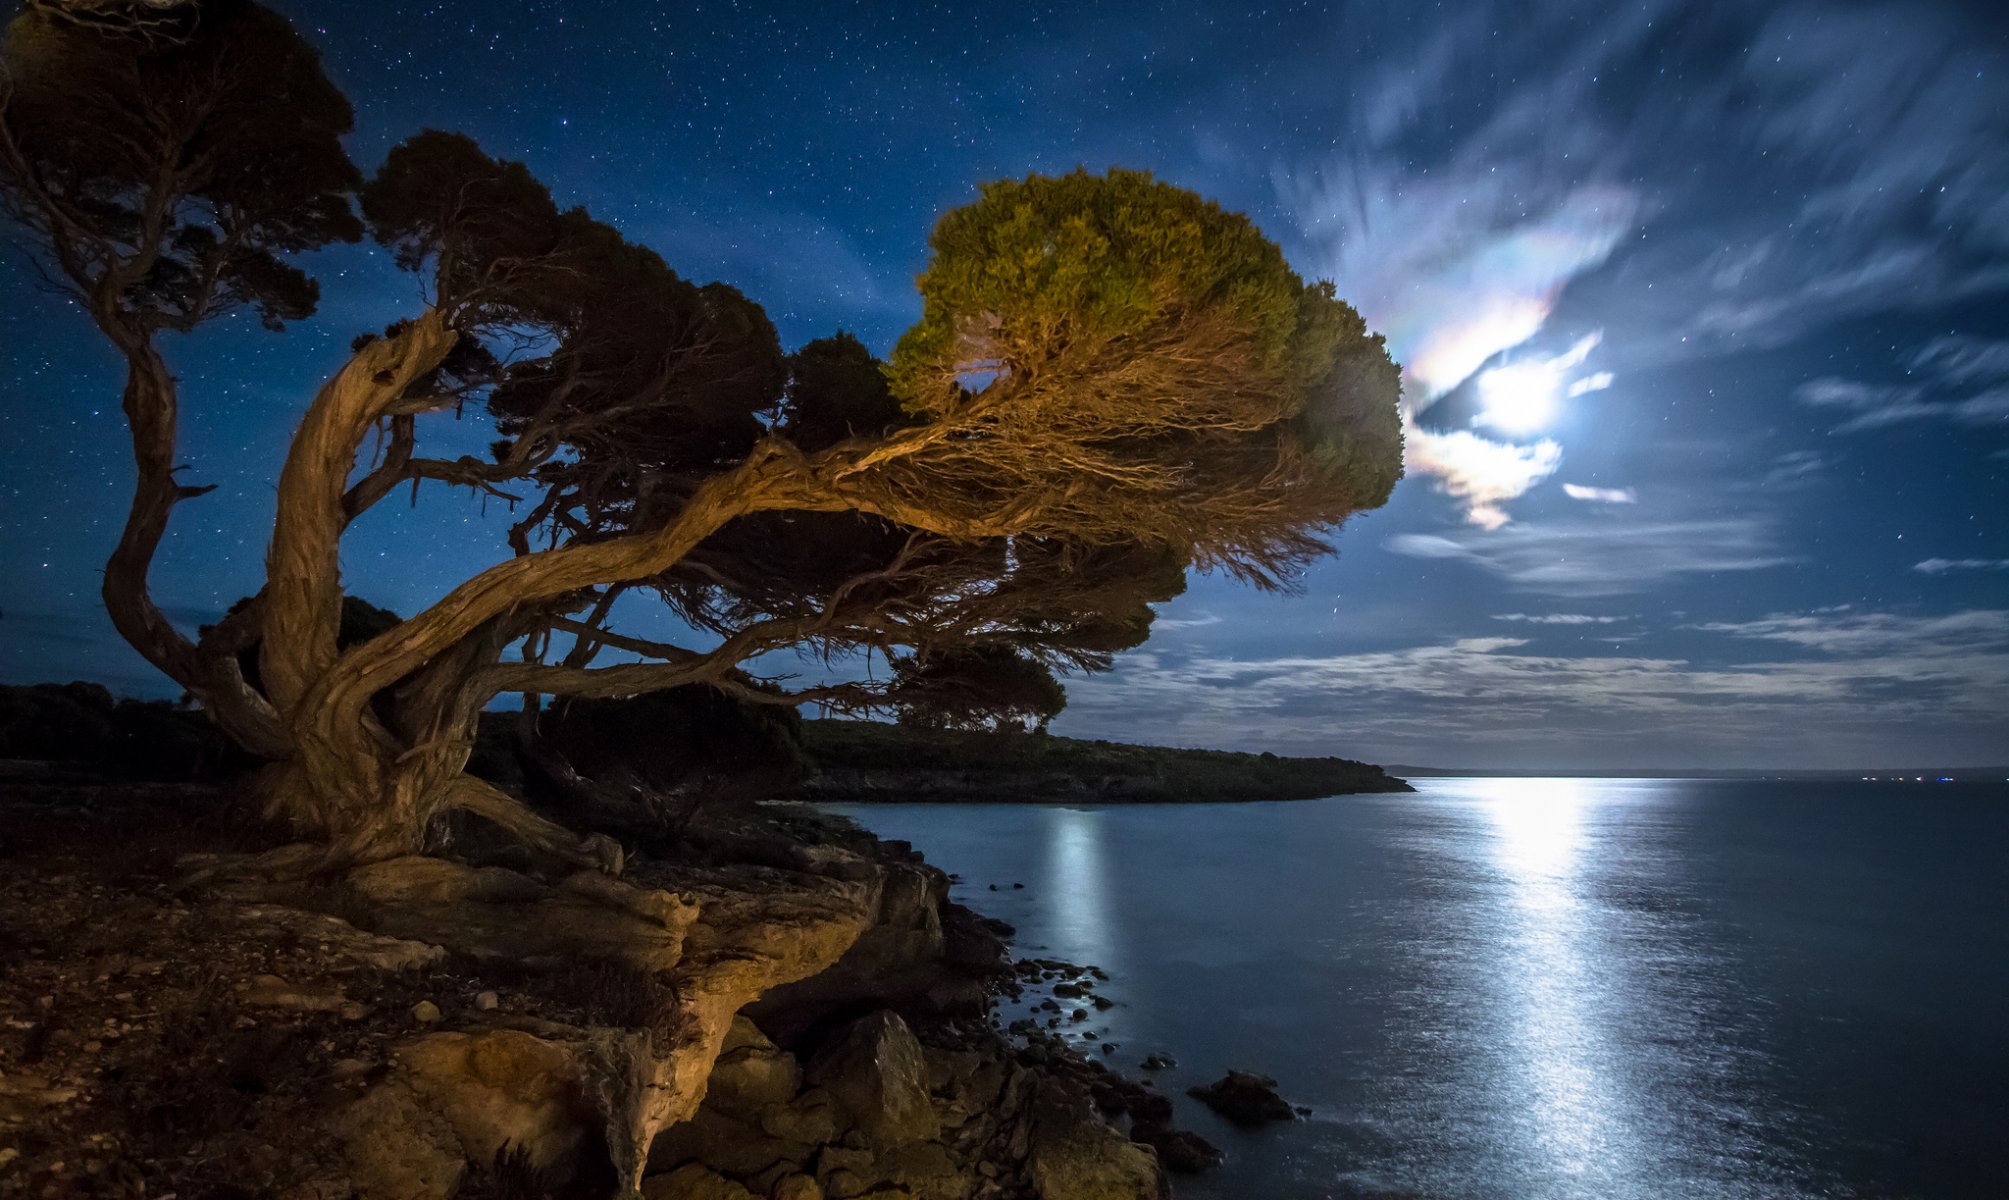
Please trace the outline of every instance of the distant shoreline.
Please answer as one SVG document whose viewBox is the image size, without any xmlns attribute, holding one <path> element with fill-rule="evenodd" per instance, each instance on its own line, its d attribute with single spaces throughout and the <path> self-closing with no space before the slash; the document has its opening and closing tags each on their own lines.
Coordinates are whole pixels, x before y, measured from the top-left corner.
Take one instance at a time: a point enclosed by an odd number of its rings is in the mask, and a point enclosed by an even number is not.
<svg viewBox="0 0 2009 1200">
<path fill-rule="evenodd" d="M 1934 782 L 1949 778 L 1958 782 L 1988 782 L 2009 779 L 2009 766 L 1988 766 L 1831 769 L 1637 768 L 1590 769 L 1576 768 L 1533 769 L 1528 768 L 1433 767 L 1393 763 L 1385 768 L 1390 774 L 1407 778 L 1483 777 L 1498 778 L 1703 779 L 1756 780 Z"/>
<path fill-rule="evenodd" d="M 1336 795 L 1414 791 L 1406 782 L 1378 766 L 1341 758 L 1302 758 L 1240 752 L 1145 746 L 1035 734 L 1003 734 L 916 729 L 877 722 L 813 720 L 802 723 L 802 746 L 809 770 L 799 790 L 800 799 L 855 803 L 1204 803 L 1313 799 Z"/>
</svg>

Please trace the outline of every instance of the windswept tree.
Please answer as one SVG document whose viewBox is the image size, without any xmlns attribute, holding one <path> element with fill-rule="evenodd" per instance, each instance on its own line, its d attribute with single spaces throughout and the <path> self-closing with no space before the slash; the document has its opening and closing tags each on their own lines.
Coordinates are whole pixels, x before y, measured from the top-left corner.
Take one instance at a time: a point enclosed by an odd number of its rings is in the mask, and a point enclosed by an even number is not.
<svg viewBox="0 0 2009 1200">
<path fill-rule="evenodd" d="M 1287 587 L 1351 513 L 1382 504 L 1400 471 L 1396 368 L 1329 283 L 1306 284 L 1246 218 L 1136 171 L 999 181 L 937 223 L 919 288 L 922 314 L 883 365 L 843 334 L 785 355 L 762 309 L 727 284 L 695 284 L 581 209 L 562 210 L 524 165 L 492 158 L 464 135 L 426 131 L 399 145 L 366 183 L 341 150 L 351 111 L 290 26 L 257 5 L 218 0 L 135 25 L 28 10 L 9 25 L 0 93 L 0 194 L 52 283 L 76 298 L 128 365 L 124 404 L 139 470 L 132 515 L 105 573 L 105 599 L 120 633 L 268 766 L 261 779 L 269 807 L 311 843 L 271 864 L 369 860 L 421 850 L 442 813 L 465 809 L 551 852 L 608 865 L 609 844 L 580 838 L 465 771 L 479 713 L 500 695 L 618 697 L 701 682 L 759 703 L 886 707 L 1018 671 L 1026 718 L 1048 715 L 1032 669 L 1099 667 L 1149 634 L 1150 604 L 1179 592 L 1187 569 L 1218 570 L 1261 588 Z M 389 318 L 310 399 L 280 467 L 264 588 L 198 639 L 172 627 L 148 594 L 147 572 L 174 505 L 202 491 L 176 479 L 178 390 L 157 342 L 246 308 L 275 330 L 313 311 L 316 289 L 291 256 L 368 233 L 425 282 L 423 305 Z M 365 641 L 341 642 L 343 533 L 401 483 L 470 486 L 524 501 L 504 559 Z M 745 682 L 749 659 L 787 649 L 900 661 L 902 667 L 786 691 Z M 495 422 L 488 457 L 426 457 L 423 428 L 470 410 Z M 665 603 L 701 636 L 682 645 L 616 629 L 619 615 L 650 599 Z M 255 686 L 239 663 L 257 645 Z"/>
</svg>

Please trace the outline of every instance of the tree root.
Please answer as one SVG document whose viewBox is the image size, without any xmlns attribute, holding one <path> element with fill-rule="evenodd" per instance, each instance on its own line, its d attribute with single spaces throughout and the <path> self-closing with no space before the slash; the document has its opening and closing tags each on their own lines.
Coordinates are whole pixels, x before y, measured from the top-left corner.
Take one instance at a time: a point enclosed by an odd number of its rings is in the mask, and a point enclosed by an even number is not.
<svg viewBox="0 0 2009 1200">
<path fill-rule="evenodd" d="M 519 799 L 473 776 L 461 775 L 449 787 L 445 805 L 487 820 L 532 849 L 552 855 L 568 863 L 618 877 L 624 869 L 624 854 L 619 844 L 605 835 L 590 834 L 583 837 L 535 812 Z"/>
</svg>

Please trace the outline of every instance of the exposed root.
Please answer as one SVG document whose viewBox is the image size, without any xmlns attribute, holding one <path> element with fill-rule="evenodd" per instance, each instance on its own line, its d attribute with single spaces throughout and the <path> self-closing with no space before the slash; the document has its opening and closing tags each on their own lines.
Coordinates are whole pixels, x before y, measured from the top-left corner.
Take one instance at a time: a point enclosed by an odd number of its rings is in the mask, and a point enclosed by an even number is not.
<svg viewBox="0 0 2009 1200">
<path fill-rule="evenodd" d="M 473 814 L 490 822 L 529 847 L 554 856 L 571 864 L 619 877 L 624 867 L 624 853 L 617 842 L 601 834 L 579 835 L 535 812 L 519 799 L 473 776 L 461 775 L 449 787 L 445 806 Z"/>
</svg>

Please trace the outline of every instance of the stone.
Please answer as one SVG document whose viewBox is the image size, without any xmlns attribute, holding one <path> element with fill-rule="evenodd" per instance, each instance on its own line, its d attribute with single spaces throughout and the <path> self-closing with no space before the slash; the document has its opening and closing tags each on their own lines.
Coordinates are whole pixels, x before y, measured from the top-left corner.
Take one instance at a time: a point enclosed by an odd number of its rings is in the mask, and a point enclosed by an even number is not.
<svg viewBox="0 0 2009 1200">
<path fill-rule="evenodd" d="M 411 1040 L 398 1047 L 398 1085 L 408 1088 L 448 1122 L 467 1160 L 488 1164 L 505 1145 L 524 1154 L 533 1169 L 569 1168 L 587 1134 L 598 1122 L 583 1070 L 568 1047 L 517 1030 L 497 1029 L 475 1034 L 452 1032 L 431 1033 Z"/>
<path fill-rule="evenodd" d="M 1277 1094 L 1275 1079 L 1255 1074 L 1231 1070 L 1222 1078 L 1209 1086 L 1188 1088 L 1188 1093 L 1231 1122 L 1244 1127 L 1256 1127 L 1275 1121 L 1289 1121 L 1295 1117 L 1291 1106 Z"/>
<path fill-rule="evenodd" d="M 337 971 L 367 970 L 402 972 L 436 964 L 445 957 L 445 949 L 423 941 L 387 936 L 361 930 L 349 922 L 327 914 L 273 904 L 243 904 L 228 910 L 248 928 L 241 931 L 247 940 L 279 945 L 290 939 L 320 947 L 315 961 L 322 967 Z"/>
<path fill-rule="evenodd" d="M 793 1056 L 775 1046 L 745 1016 L 736 1016 L 709 1080 L 706 1101 L 732 1113 L 755 1113 L 767 1105 L 785 1104 L 795 1096 L 802 1082 L 802 1068 Z"/>
<path fill-rule="evenodd" d="M 777 1180 L 768 1193 L 768 1200 L 826 1200 L 825 1193 L 813 1177 L 801 1174 L 792 1174 Z"/>
<path fill-rule="evenodd" d="M 889 1011 L 879 1011 L 855 1022 L 816 1055 L 806 1075 L 811 1082 L 827 1089 L 851 1115 L 859 1131 L 870 1141 L 890 1145 L 934 1139 L 940 1132 L 940 1122 L 931 1104 L 927 1084 L 927 1068 L 919 1043 L 903 1020 Z"/>
<path fill-rule="evenodd" d="M 359 1200 L 448 1200 L 458 1194 L 466 1169 L 466 1156 L 450 1125 L 441 1114 L 400 1082 L 371 1089 L 334 1116 L 329 1127 L 341 1142 L 350 1182 Z"/>
<path fill-rule="evenodd" d="M 778 1164 L 789 1164 L 790 1171 L 809 1161 L 816 1151 L 814 1143 L 770 1136 L 747 1122 L 707 1105 L 690 1118 L 661 1131 L 648 1154 L 652 1169 L 666 1170 L 694 1162 L 731 1176 L 748 1178 L 773 1169 Z"/>
<path fill-rule="evenodd" d="M 757 1200 L 744 1186 L 694 1162 L 675 1169 L 667 1174 L 647 1177 L 643 1180 L 641 1191 L 645 1200 Z"/>
<path fill-rule="evenodd" d="M 839 1105 L 826 1089 L 810 1087 L 783 1104 L 769 1105 L 760 1112 L 758 1122 L 764 1133 L 781 1140 L 820 1145 L 836 1140 L 842 1125 Z"/>
<path fill-rule="evenodd" d="M 1168 1191 L 1154 1151 L 1128 1140 L 1095 1115 L 1085 1098 L 1068 1093 L 1050 1080 L 1042 1088 L 1035 1106 L 1028 1152 L 1031 1179 L 1042 1200 L 1157 1200 Z"/>
<path fill-rule="evenodd" d="M 1154 1133 L 1144 1140 L 1157 1152 L 1160 1163 L 1168 1170 L 1184 1174 L 1197 1174 L 1219 1165 L 1223 1159 L 1221 1151 L 1198 1134 L 1190 1131 L 1169 1129 Z"/>
<path fill-rule="evenodd" d="M 495 1011 L 499 1006 L 499 994 L 494 991 L 481 991 L 474 997 L 473 1006 L 477 1011 Z"/>
<path fill-rule="evenodd" d="M 239 994 L 239 1000 L 247 1006 L 277 1008 L 302 1012 L 339 1012 L 347 1003 L 339 988 L 332 992 L 322 992 L 296 987 L 277 975 L 264 974 L 253 977 Z"/>
<path fill-rule="evenodd" d="M 698 905 L 679 894 L 642 889 L 588 871 L 572 876 L 555 888 L 503 867 L 474 867 L 432 856 L 407 856 L 364 865 L 350 872 L 342 884 L 347 907 L 364 915 L 364 922 L 381 933 L 428 941 L 479 959 L 512 961 L 536 968 L 558 968 L 581 957 L 624 958 L 647 970 L 669 970 L 680 960 L 685 934 L 698 915 Z"/>
</svg>

